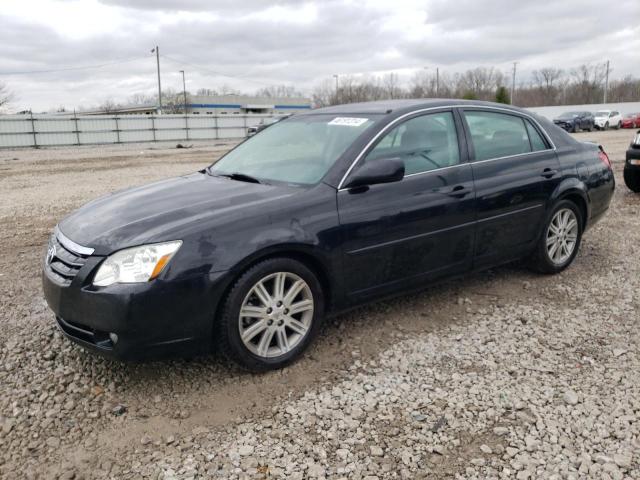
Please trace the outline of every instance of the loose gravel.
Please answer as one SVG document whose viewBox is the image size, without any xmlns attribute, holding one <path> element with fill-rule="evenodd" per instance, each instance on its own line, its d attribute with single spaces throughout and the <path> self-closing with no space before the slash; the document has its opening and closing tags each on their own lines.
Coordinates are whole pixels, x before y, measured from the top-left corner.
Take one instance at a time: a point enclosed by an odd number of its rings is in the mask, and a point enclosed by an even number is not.
<svg viewBox="0 0 640 480">
<path fill-rule="evenodd" d="M 623 131 L 577 135 L 601 141 L 614 161 L 618 185 L 613 205 L 606 218 L 586 234 L 574 266 L 557 276 L 540 276 L 514 264 L 360 309 L 327 321 L 320 338 L 300 362 L 282 371 L 259 375 L 244 373 L 215 356 L 132 365 L 103 360 L 66 341 L 55 328 L 39 287 L 40 254 L 49 230 L 62 215 L 98 194 L 203 167 L 225 147 L 208 145 L 192 149 L 137 152 L 119 150 L 92 156 L 69 148 L 63 161 L 56 150 L 50 159 L 45 151 L 15 153 L 0 152 L 0 187 L 3 192 L 0 225 L 0 478 L 121 479 L 260 478 L 451 479 L 640 479 L 640 360 L 638 322 L 640 279 L 640 196 L 629 193 L 621 181 L 621 165 L 631 133 Z"/>
</svg>

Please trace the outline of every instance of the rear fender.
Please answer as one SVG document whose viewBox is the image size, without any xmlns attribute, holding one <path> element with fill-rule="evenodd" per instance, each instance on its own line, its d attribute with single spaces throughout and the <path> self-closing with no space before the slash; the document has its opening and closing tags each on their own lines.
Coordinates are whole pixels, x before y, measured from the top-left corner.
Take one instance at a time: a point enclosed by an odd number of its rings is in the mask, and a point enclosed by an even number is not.
<svg viewBox="0 0 640 480">
<path fill-rule="evenodd" d="M 563 199 L 570 198 L 576 202 L 582 211 L 584 219 L 583 229 L 586 229 L 589 220 L 591 216 L 591 204 L 588 193 L 587 187 L 583 181 L 576 177 L 563 180 L 557 187 L 552 194 L 549 201 L 549 210 L 559 201 Z"/>
</svg>

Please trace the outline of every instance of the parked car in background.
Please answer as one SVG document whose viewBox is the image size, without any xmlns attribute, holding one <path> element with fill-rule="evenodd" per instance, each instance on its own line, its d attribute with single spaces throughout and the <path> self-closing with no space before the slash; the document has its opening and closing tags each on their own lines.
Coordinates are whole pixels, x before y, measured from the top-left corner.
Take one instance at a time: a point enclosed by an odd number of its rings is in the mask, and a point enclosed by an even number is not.
<svg viewBox="0 0 640 480">
<path fill-rule="evenodd" d="M 602 110 L 595 113 L 594 117 L 595 123 L 595 128 L 599 129 L 606 130 L 610 128 L 614 128 L 619 129 L 622 125 L 622 118 L 621 114 L 617 111 L 607 110 Z"/>
<path fill-rule="evenodd" d="M 138 359 L 176 353 L 191 355 L 216 350 L 249 370 L 278 369 L 300 356 L 320 330 L 323 316 L 449 278 L 525 258 L 536 271 L 553 274 L 565 270 L 578 254 L 582 235 L 606 213 L 615 188 L 610 160 L 599 145 L 580 142 L 545 119 L 518 108 L 487 102 L 437 99 L 385 101 L 327 107 L 291 116 L 238 145 L 214 164 L 198 172 L 118 192 L 93 201 L 61 220 L 50 237 L 42 274 L 44 295 L 63 334 L 89 349 L 116 358 Z"/>
<path fill-rule="evenodd" d="M 594 127 L 594 117 L 591 112 L 581 111 L 574 112 L 565 112 L 553 120 L 553 123 L 564 129 L 566 131 L 575 133 L 579 130 L 586 130 L 590 132 Z"/>
<path fill-rule="evenodd" d="M 627 114 L 623 117 L 621 127 L 624 128 L 640 128 L 640 113 L 629 113 L 631 114 Z"/>
<path fill-rule="evenodd" d="M 634 192 L 640 192 L 640 130 L 639 130 L 632 141 L 629 148 L 626 153 L 626 158 L 624 170 L 624 180 L 628 188 Z"/>
<path fill-rule="evenodd" d="M 247 133 L 247 137 L 250 137 L 256 134 L 272 125 L 281 121 L 288 117 L 288 115 L 279 117 L 266 119 L 261 120 L 260 123 L 254 126 L 248 127 Z"/>
</svg>

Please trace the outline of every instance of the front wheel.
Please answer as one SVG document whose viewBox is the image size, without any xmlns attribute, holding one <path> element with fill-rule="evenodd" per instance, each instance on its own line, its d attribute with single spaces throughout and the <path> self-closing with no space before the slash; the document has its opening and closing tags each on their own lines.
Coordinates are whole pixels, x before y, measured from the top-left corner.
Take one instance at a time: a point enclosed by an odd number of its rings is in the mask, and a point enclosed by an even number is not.
<svg viewBox="0 0 640 480">
<path fill-rule="evenodd" d="M 305 265 L 299 261 L 287 258 L 272 258 L 256 264 L 240 276 L 229 292 L 215 332 L 219 349 L 230 360 L 251 371 L 266 371 L 280 368 L 294 361 L 309 345 L 317 333 L 324 313 L 324 302 L 321 284 L 314 273 Z"/>
<path fill-rule="evenodd" d="M 603 130 L 606 130 L 604 131 L 608 130 L 609 126 L 609 125 L 608 121 L 607 123 L 605 123 Z"/>
<path fill-rule="evenodd" d="M 548 219 L 533 256 L 531 264 L 534 269 L 543 273 L 559 273 L 570 265 L 577 254 L 581 241 L 583 225 L 582 216 L 580 211 L 576 204 L 568 200 L 561 200 L 554 207 Z"/>
<path fill-rule="evenodd" d="M 622 125 L 622 124 L 620 120 L 617 124 L 616 129 L 618 130 L 620 129 Z"/>
</svg>

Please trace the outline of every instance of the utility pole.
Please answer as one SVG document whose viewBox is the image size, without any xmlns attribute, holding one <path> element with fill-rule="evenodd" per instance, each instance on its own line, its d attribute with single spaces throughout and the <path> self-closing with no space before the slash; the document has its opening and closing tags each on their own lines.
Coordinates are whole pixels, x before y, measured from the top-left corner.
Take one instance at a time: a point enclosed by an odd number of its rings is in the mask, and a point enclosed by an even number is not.
<svg viewBox="0 0 640 480">
<path fill-rule="evenodd" d="M 161 88 L 160 71 L 159 52 L 159 48 L 157 45 L 155 48 L 151 50 L 151 53 L 156 53 L 157 69 L 158 94 L 158 114 L 162 114 L 162 107 Z"/>
<path fill-rule="evenodd" d="M 335 78 L 336 98 L 336 102 L 338 101 L 338 97 L 339 81 L 339 75 L 335 74 L 332 76 Z"/>
<path fill-rule="evenodd" d="M 604 88 L 603 103 L 607 104 L 608 88 L 609 80 L 610 62 L 611 61 L 607 60 L 606 65 L 605 88 L 604 86 Z"/>
<path fill-rule="evenodd" d="M 180 70 L 181 75 L 182 73 L 183 85 L 183 93 L 184 105 L 183 103 L 184 109 L 184 114 L 187 115 L 187 102 L 186 87 L 185 76 L 185 72 L 184 70 Z"/>
<path fill-rule="evenodd" d="M 515 87 L 516 71 L 517 63 L 519 62 L 513 62 L 512 81 L 511 89 L 510 102 L 512 106 L 514 103 Z"/>
</svg>

